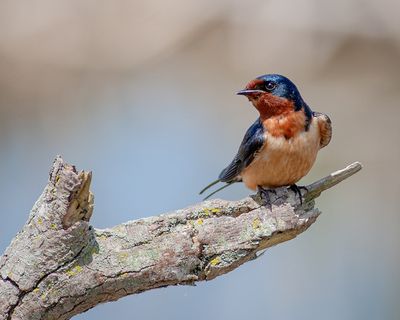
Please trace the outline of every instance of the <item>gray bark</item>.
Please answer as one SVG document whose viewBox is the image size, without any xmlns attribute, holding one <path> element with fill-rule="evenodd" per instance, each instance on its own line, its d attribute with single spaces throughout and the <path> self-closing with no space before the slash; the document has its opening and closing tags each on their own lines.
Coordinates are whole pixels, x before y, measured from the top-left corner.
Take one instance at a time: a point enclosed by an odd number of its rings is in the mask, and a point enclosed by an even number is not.
<svg viewBox="0 0 400 320">
<path fill-rule="evenodd" d="M 209 280 L 233 270 L 242 264 L 257 257 L 262 250 L 295 237 L 309 227 L 321 213 L 314 206 L 314 199 L 322 192 L 360 170 L 361 164 L 355 163 L 308 186 L 303 192 L 304 202 L 300 203 L 299 197 L 285 187 L 269 193 L 272 205 L 266 205 L 263 197 L 259 194 L 237 201 L 211 200 L 167 214 L 128 222 L 109 229 L 94 229 L 89 223 L 93 208 L 93 196 L 89 190 L 92 173 L 76 171 L 75 167 L 66 163 L 58 156 L 51 169 L 49 181 L 42 194 L 35 204 L 24 227 L 15 237 L 0 260 L 0 319 L 68 319 L 103 302 L 116 300 L 127 295 L 169 285 L 193 284 L 197 281 Z"/>
</svg>

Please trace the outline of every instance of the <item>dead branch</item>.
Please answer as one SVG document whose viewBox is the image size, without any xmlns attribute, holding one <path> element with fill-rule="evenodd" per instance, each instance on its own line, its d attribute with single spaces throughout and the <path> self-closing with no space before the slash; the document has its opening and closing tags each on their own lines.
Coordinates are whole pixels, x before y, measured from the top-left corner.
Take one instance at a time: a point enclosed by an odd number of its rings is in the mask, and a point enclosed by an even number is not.
<svg viewBox="0 0 400 320">
<path fill-rule="evenodd" d="M 298 197 L 288 188 L 280 188 L 270 193 L 272 206 L 264 206 L 264 201 L 259 194 L 237 201 L 214 200 L 202 202 L 191 207 L 163 215 L 132 221 L 104 230 L 94 229 L 89 223 L 93 208 L 93 196 L 90 191 L 91 173 L 77 170 L 57 156 L 51 170 L 49 181 L 42 194 L 35 204 L 23 229 L 15 237 L 0 260 L 0 319 L 68 319 L 91 308 L 99 303 L 116 300 L 124 296 L 160 287 L 172 285 L 193 284 L 197 281 L 209 280 L 233 270 L 242 264 L 257 257 L 258 253 L 266 248 L 291 239 L 307 229 L 316 219 L 320 213 L 314 206 L 314 199 L 322 192 L 361 170 L 361 164 L 357 162 L 308 186 L 308 191 L 303 190 L 304 201 L 301 205 Z"/>
</svg>

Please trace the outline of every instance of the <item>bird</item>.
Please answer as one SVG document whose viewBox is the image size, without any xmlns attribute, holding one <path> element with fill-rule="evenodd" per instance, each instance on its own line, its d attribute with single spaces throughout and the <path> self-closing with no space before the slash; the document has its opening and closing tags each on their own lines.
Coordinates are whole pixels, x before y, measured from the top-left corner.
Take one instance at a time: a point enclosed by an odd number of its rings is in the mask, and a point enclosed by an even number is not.
<svg viewBox="0 0 400 320">
<path fill-rule="evenodd" d="M 243 90 L 238 91 L 237 94 L 247 97 L 258 112 L 259 116 L 246 132 L 237 152 L 230 164 L 222 170 L 217 179 L 201 190 L 200 195 L 219 182 L 226 183 L 203 199 L 205 200 L 221 190 L 237 182 L 243 182 L 250 190 L 258 190 L 265 194 L 268 202 L 269 198 L 267 190 L 273 190 L 279 187 L 287 186 L 299 194 L 302 203 L 302 195 L 296 183 L 310 171 L 316 159 L 318 151 L 328 145 L 332 136 L 332 126 L 330 118 L 326 114 L 312 111 L 304 100 L 295 84 L 285 76 L 278 74 L 267 74 L 258 77 L 248 83 Z"/>
</svg>

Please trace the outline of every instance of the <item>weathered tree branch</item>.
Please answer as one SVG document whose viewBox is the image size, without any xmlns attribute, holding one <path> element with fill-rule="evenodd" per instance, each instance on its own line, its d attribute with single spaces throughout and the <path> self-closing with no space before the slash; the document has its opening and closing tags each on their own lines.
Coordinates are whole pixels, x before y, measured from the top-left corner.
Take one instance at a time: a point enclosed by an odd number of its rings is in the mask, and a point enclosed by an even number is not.
<svg viewBox="0 0 400 320">
<path fill-rule="evenodd" d="M 0 261 L 0 319 L 68 319 L 102 302 L 115 300 L 127 295 L 163 286 L 194 283 L 203 280 L 210 280 L 234 269 L 245 262 L 256 258 L 258 252 L 279 243 L 292 239 L 305 230 L 314 222 L 320 213 L 314 206 L 314 199 L 324 191 L 360 170 L 361 164 L 355 163 L 308 186 L 308 191 L 303 190 L 304 201 L 301 205 L 298 196 L 286 188 L 280 188 L 270 193 L 272 207 L 265 206 L 261 195 L 256 195 L 237 201 L 211 200 L 169 214 L 132 221 L 104 230 L 94 229 L 88 223 L 93 210 L 93 195 L 89 192 L 91 173 L 76 171 L 75 167 L 67 164 L 58 156 L 52 167 L 48 184 L 33 208 L 26 224 L 13 240 Z"/>
</svg>

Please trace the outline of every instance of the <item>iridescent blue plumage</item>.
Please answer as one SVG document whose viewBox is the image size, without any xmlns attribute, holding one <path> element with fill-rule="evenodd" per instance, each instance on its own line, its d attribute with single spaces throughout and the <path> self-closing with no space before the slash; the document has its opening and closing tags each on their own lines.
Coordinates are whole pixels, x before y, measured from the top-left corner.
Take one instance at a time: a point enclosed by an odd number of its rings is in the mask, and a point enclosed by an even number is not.
<svg viewBox="0 0 400 320">
<path fill-rule="evenodd" d="M 311 118 L 312 112 L 308 105 L 304 101 L 299 91 L 294 83 L 287 78 L 281 75 L 277 74 L 269 74 L 263 75 L 256 78 L 263 81 L 263 83 L 272 82 L 277 84 L 274 90 L 270 92 L 275 96 L 284 98 L 294 102 L 295 112 L 303 108 L 308 118 Z"/>
</svg>

